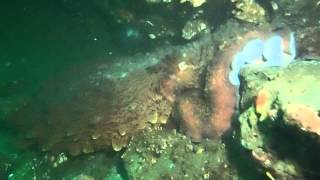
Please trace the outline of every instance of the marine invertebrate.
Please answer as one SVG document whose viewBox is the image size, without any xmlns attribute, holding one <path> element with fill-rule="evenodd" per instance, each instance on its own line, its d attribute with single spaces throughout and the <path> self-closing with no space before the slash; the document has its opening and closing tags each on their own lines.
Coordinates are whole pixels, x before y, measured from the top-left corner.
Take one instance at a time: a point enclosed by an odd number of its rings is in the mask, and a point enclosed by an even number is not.
<svg viewBox="0 0 320 180">
<path fill-rule="evenodd" d="M 271 108 L 271 104 L 273 101 L 272 96 L 271 98 L 271 93 L 267 90 L 265 89 L 263 89 L 259 91 L 255 99 L 255 106 L 256 112 L 260 114 L 260 115 L 259 119 L 261 120 L 265 119 L 268 115 L 269 111 Z"/>
<path fill-rule="evenodd" d="M 230 128 L 231 123 L 234 112 L 237 105 L 237 99 L 236 88 L 230 83 L 229 79 L 230 67 L 233 61 L 235 55 L 242 49 L 244 44 L 253 39 L 260 36 L 264 35 L 263 33 L 256 31 L 252 31 L 243 35 L 243 37 L 231 44 L 227 44 L 217 56 L 208 70 L 208 75 L 207 86 L 208 94 L 210 98 L 211 109 L 212 113 L 210 119 L 211 128 L 208 130 L 208 134 L 215 136 L 219 136 L 221 135 Z"/>
<path fill-rule="evenodd" d="M 202 132 L 203 127 L 203 123 L 195 111 L 196 107 L 196 105 L 192 102 L 186 99 L 180 101 L 178 107 L 181 115 L 182 123 L 181 122 L 182 127 L 184 130 L 186 135 L 192 138 L 193 140 L 198 141 L 202 139 L 203 137 L 203 130 Z"/>
<path fill-rule="evenodd" d="M 230 129 L 231 121 L 236 105 L 236 96 L 234 87 L 230 84 L 227 76 L 229 64 L 225 62 L 223 62 L 214 67 L 218 69 L 212 71 L 211 77 L 209 82 L 210 84 L 210 94 L 211 96 L 210 100 L 212 108 L 212 114 L 210 119 L 211 125 L 210 134 L 219 136 L 223 134 L 226 130 Z"/>
<path fill-rule="evenodd" d="M 297 124 L 302 130 L 318 134 L 319 136 L 320 134 L 320 119 L 319 112 L 313 108 L 303 104 L 291 104 L 286 107 L 286 114 L 288 123 Z"/>
<path fill-rule="evenodd" d="M 275 35 L 271 37 L 264 42 L 264 41 L 258 38 L 250 41 L 244 46 L 243 50 L 239 52 L 234 56 L 231 67 L 232 71 L 229 74 L 229 78 L 230 82 L 234 85 L 240 85 L 239 74 L 241 68 L 249 64 L 260 64 L 265 67 L 273 66 L 277 66 L 282 67 L 287 65 L 293 61 L 296 56 L 296 48 L 294 36 L 294 33 L 290 33 L 289 40 L 287 40 L 278 35 Z"/>
<path fill-rule="evenodd" d="M 194 65 L 190 59 L 185 59 L 182 57 L 180 57 L 173 55 L 169 56 L 167 56 L 160 65 L 160 69 L 164 74 L 164 78 L 161 79 L 160 86 L 160 93 L 168 100 L 173 103 L 176 99 L 177 94 L 183 89 L 192 88 L 194 88 L 198 86 L 199 80 L 198 74 L 199 69 Z"/>
<path fill-rule="evenodd" d="M 236 53 L 233 59 L 231 66 L 232 71 L 229 74 L 229 78 L 230 82 L 234 85 L 239 85 L 240 83 L 240 81 L 238 75 L 242 67 L 249 63 L 251 64 L 256 61 L 260 61 L 262 60 L 263 48 L 264 45 L 262 40 L 260 39 L 255 39 L 247 43 L 241 52 Z"/>
<path fill-rule="evenodd" d="M 178 96 L 177 101 L 177 118 L 180 119 L 180 130 L 194 141 L 198 142 L 202 140 L 207 135 L 206 132 L 206 128 L 207 120 L 210 114 L 210 112 L 205 102 L 202 98 L 201 95 L 201 91 L 196 89 L 189 89 L 191 90 L 186 90 L 181 94 Z"/>
<path fill-rule="evenodd" d="M 10 118 L 11 123 L 16 124 L 21 134 L 19 134 L 27 145 L 34 144 L 40 147 L 42 151 L 63 152 L 67 152 L 72 155 L 91 153 L 98 150 L 105 149 L 113 149 L 118 151 L 127 145 L 129 138 L 146 127 L 147 127 L 151 120 L 153 124 L 160 124 L 165 123 L 171 111 L 171 104 L 155 91 L 159 78 L 159 74 L 153 73 L 149 73 L 144 70 L 136 70 L 124 78 L 113 81 L 103 76 L 103 73 L 97 73 L 97 66 L 87 69 L 89 67 L 85 66 L 80 68 L 83 73 L 79 76 L 79 67 L 70 70 L 60 76 L 53 78 L 45 87 L 35 100 L 18 111 Z M 155 112 L 157 116 L 156 120 L 153 119 Z"/>
<path fill-rule="evenodd" d="M 229 129 L 235 109 L 237 105 L 237 88 L 233 85 L 239 85 L 240 81 L 238 76 L 240 69 L 248 64 L 261 63 L 266 66 L 282 65 L 285 58 L 283 57 L 289 57 L 290 62 L 295 56 L 295 49 L 294 38 L 292 33 L 288 35 L 281 37 L 279 35 L 272 32 L 267 28 L 263 31 L 250 31 L 239 37 L 231 43 L 227 44 L 213 62 L 211 67 L 209 68 L 208 81 L 208 87 L 212 110 L 211 125 L 212 132 L 216 135 L 221 135 Z M 288 52 L 292 54 L 285 56 Z M 267 58 L 264 63 L 263 58 Z"/>
</svg>

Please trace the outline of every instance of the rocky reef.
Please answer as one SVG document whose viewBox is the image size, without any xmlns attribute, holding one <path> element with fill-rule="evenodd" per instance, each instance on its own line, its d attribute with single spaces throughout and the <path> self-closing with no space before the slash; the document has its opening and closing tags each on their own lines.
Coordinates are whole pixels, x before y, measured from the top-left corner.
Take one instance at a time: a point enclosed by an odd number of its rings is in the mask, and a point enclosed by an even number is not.
<svg viewBox="0 0 320 180">
<path fill-rule="evenodd" d="M 312 163 L 318 160 L 310 160 L 318 156 L 314 154 L 319 147 L 319 112 L 320 106 L 318 96 L 316 95 L 319 90 L 319 76 L 317 70 L 320 65 L 318 61 L 304 61 L 298 60 L 284 69 L 274 68 L 269 68 L 261 69 L 253 67 L 244 70 L 241 74 L 242 83 L 240 92 L 241 98 L 240 107 L 242 112 L 239 117 L 239 140 L 242 146 L 250 151 L 252 156 L 260 165 L 266 169 L 267 176 L 277 179 L 306 179 L 318 177 L 317 174 L 311 173 L 318 171 L 316 165 Z M 310 149 L 312 146 L 314 150 Z"/>
<path fill-rule="evenodd" d="M 146 129 L 142 134 L 133 138 L 124 154 L 123 153 L 122 157 L 130 179 L 212 179 L 237 179 L 236 172 L 227 159 L 226 147 L 222 142 L 207 140 L 195 145 L 185 136 L 174 131 Z"/>
<path fill-rule="evenodd" d="M 232 0 L 236 7 L 232 12 L 235 16 L 237 18 L 244 21 L 257 24 L 261 24 L 266 22 L 267 16 L 266 10 L 257 2 L 254 0 Z"/>
</svg>

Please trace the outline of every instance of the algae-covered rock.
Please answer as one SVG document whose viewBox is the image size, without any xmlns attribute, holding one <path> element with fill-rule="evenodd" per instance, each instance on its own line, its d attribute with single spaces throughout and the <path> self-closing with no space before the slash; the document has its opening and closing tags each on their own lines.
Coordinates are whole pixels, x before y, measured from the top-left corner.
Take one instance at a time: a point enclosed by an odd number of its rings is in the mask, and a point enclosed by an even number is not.
<svg viewBox="0 0 320 180">
<path fill-rule="evenodd" d="M 235 3 L 235 10 L 232 11 L 236 18 L 244 21 L 256 24 L 266 23 L 266 12 L 263 7 L 254 0 L 232 0 L 233 3 Z"/>
<path fill-rule="evenodd" d="M 199 144 L 194 144 L 185 136 L 174 131 L 148 129 L 141 134 L 133 138 L 122 157 L 130 179 L 211 179 L 238 179 L 238 178 L 226 158 L 226 149 L 223 143 L 211 140 L 207 140 Z"/>
<path fill-rule="evenodd" d="M 196 36 L 202 32 L 207 32 L 211 31 L 209 29 L 208 23 L 202 20 L 199 19 L 195 20 L 187 21 L 182 30 L 182 37 L 187 40 L 191 40 L 192 39 Z"/>
<path fill-rule="evenodd" d="M 240 94 L 242 98 L 240 104 L 242 111 L 239 118 L 240 126 L 241 145 L 252 152 L 252 157 L 258 161 L 266 170 L 266 176 L 279 179 L 315 177 L 311 172 L 317 170 L 312 159 L 317 154 L 311 153 L 310 159 L 301 157 L 307 155 L 303 153 L 316 152 L 319 147 L 320 119 L 319 115 L 320 105 L 320 96 L 317 95 L 320 90 L 320 77 L 317 70 L 320 68 L 320 63 L 316 61 L 306 61 L 298 60 L 284 68 L 264 68 L 256 66 L 252 66 L 245 69 L 241 72 L 241 81 Z M 309 149 L 301 148 L 305 146 L 311 147 L 315 149 Z M 292 137 L 296 137 L 295 142 L 292 141 Z"/>
<path fill-rule="evenodd" d="M 274 1 L 271 3 L 273 8 L 275 11 L 276 16 L 282 16 L 285 18 L 281 20 L 288 21 L 293 21 L 291 20 L 295 19 L 297 20 L 294 22 L 290 22 L 290 24 L 303 25 L 309 25 L 313 24 L 313 25 L 317 24 L 318 19 L 313 17 L 316 17 L 320 13 L 318 9 L 319 7 L 319 1 L 315 0 L 304 1 L 300 0 L 295 1 L 289 0 L 277 0 L 279 1 Z"/>
<path fill-rule="evenodd" d="M 19 162 L 14 164 L 13 168 L 7 176 L 7 177 L 1 179 L 17 180 L 26 179 L 55 179 L 78 180 L 119 180 L 126 179 L 125 173 L 121 171 L 122 166 L 118 164 L 119 156 L 112 152 L 106 152 L 102 151 L 94 154 L 78 156 L 77 158 L 71 157 L 66 161 L 61 162 L 61 154 L 57 155 L 47 153 L 45 154 L 25 153 L 19 156 Z M 57 163 L 58 161 L 58 165 L 54 165 Z"/>
<path fill-rule="evenodd" d="M 271 69 L 260 69 L 253 70 L 250 68 L 244 71 L 242 75 L 244 83 L 247 87 L 243 87 L 242 96 L 246 98 L 241 101 L 243 108 L 250 100 L 254 101 L 253 105 L 258 116 L 261 121 L 267 118 L 273 119 L 277 118 L 277 113 L 282 113 L 286 124 L 288 125 L 295 124 L 302 130 L 312 133 L 319 134 L 318 125 L 316 120 L 319 118 L 317 114 L 320 108 L 320 103 L 317 94 L 320 89 L 320 77 L 318 74 L 318 69 L 320 66 L 319 62 L 313 61 L 309 62 L 297 62 L 284 69 L 273 68 Z"/>
</svg>

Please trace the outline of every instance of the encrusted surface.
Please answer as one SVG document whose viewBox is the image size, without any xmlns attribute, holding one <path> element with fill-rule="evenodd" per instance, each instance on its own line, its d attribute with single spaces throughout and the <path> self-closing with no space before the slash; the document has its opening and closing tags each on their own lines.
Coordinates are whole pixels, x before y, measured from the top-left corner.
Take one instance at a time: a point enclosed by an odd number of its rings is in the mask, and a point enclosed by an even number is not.
<svg viewBox="0 0 320 180">
<path fill-rule="evenodd" d="M 293 153 L 307 153 L 308 149 L 301 149 L 300 146 L 319 146 L 318 141 L 313 141 L 314 135 L 319 135 L 319 119 L 320 99 L 316 95 L 320 90 L 320 79 L 317 71 L 320 67 L 319 61 L 303 61 L 299 59 L 285 68 L 268 68 L 250 67 L 242 71 L 242 88 L 240 93 L 242 97 L 241 104 L 242 112 L 239 118 L 240 124 L 240 138 L 242 146 L 252 151 L 252 156 L 264 167 L 268 170 L 273 170 L 272 177 L 281 178 L 302 178 L 310 175 L 300 168 L 316 169 L 312 162 L 302 161 L 300 156 Z M 293 136 L 299 141 L 295 144 L 289 143 Z M 287 150 L 290 147 L 296 149 L 291 152 Z M 292 137 L 286 136 L 290 133 Z M 280 153 L 282 158 L 278 157 Z"/>
</svg>

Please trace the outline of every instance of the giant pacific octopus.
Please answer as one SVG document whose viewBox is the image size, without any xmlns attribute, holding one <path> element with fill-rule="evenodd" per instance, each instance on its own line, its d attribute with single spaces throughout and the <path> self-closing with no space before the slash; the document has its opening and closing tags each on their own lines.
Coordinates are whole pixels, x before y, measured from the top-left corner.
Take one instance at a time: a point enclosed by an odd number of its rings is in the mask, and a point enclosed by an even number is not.
<svg viewBox="0 0 320 180">
<path fill-rule="evenodd" d="M 212 49 L 208 48 L 205 58 L 199 59 L 197 52 L 191 52 L 186 56 L 173 55 L 167 57 L 159 64 L 148 69 L 130 73 L 128 77 L 122 80 L 114 81 L 97 76 L 99 72 L 96 65 L 75 68 L 68 73 L 53 79 L 44 85 L 43 93 L 38 95 L 34 102 L 20 109 L 9 118 L 14 125 L 18 126 L 21 131 L 20 135 L 25 139 L 27 144 L 36 145 L 45 151 L 66 151 L 73 155 L 78 155 L 112 147 L 117 151 L 126 146 L 130 137 L 146 127 L 150 123 L 164 124 L 172 111 L 170 107 L 174 106 L 172 117 L 179 120 L 179 129 L 194 141 L 200 141 L 204 138 L 213 137 L 220 137 L 230 128 L 237 104 L 237 88 L 229 83 L 228 76 L 233 57 L 249 40 L 259 37 L 263 39 L 267 38 L 266 34 L 270 34 L 270 31 L 251 31 L 229 41 L 214 56 L 208 55 Z M 79 68 L 83 74 L 79 76 Z M 151 73 L 150 70 L 157 70 Z"/>
<path fill-rule="evenodd" d="M 104 77 L 99 68 L 102 63 L 93 64 L 91 61 L 90 65 L 85 64 L 72 67 L 63 73 L 51 78 L 43 87 L 40 93 L 35 97 L 33 101 L 18 109 L 16 113 L 12 114 L 9 120 L 19 132 L 17 136 L 24 141 L 19 141 L 19 145 L 26 146 L 32 145 L 39 148 L 43 151 L 60 152 L 66 152 L 72 155 L 79 155 L 85 153 L 91 153 L 103 149 L 113 149 L 118 151 L 125 147 L 132 136 L 151 124 L 157 125 L 165 123 L 171 110 L 170 104 L 160 95 L 155 92 L 159 76 L 155 73 L 149 73 L 145 70 L 139 70 L 131 73 L 125 78 L 114 81 Z"/>
<path fill-rule="evenodd" d="M 240 51 L 248 41 L 258 38 L 265 40 L 275 33 L 269 27 L 259 31 L 256 30 L 248 31 L 233 38 L 223 44 L 210 62 L 206 69 L 207 73 L 199 72 L 199 69 L 189 67 L 184 69 L 179 67 L 179 64 L 184 63 L 182 60 L 176 60 L 170 63 L 175 63 L 176 71 L 171 71 L 167 77 L 162 81 L 161 88 L 162 94 L 170 101 L 175 103 L 178 114 L 177 118 L 180 120 L 180 129 L 194 141 L 198 141 L 204 138 L 216 137 L 220 137 L 226 133 L 231 127 L 232 120 L 235 114 L 239 99 L 238 94 L 238 87 L 232 85 L 229 81 L 229 77 L 230 67 L 235 54 Z M 289 33 L 280 33 L 284 40 L 283 43 L 284 51 L 288 50 Z M 187 99 L 185 92 L 189 93 L 192 88 L 202 95 L 197 95 Z M 207 115 L 207 111 L 203 112 L 198 107 L 206 107 L 201 102 L 206 102 L 206 106 L 210 109 L 210 116 Z M 204 89 L 199 83 L 204 78 L 206 79 Z M 186 86 L 187 83 L 189 87 Z"/>
</svg>

